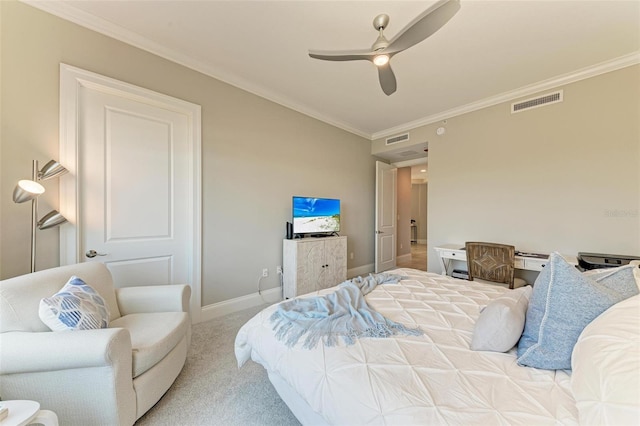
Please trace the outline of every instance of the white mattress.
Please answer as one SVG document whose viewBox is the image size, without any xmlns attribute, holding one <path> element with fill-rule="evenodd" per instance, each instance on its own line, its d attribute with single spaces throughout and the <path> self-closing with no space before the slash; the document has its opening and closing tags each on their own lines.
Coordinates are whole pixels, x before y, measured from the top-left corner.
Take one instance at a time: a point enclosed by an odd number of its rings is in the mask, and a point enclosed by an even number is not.
<svg viewBox="0 0 640 426">
<path fill-rule="evenodd" d="M 409 425 L 442 424 L 453 425 L 488 424 L 578 424 L 578 414 L 570 388 L 570 375 L 563 371 L 549 371 L 517 366 L 514 348 L 510 353 L 476 352 L 469 349 L 474 325 L 481 307 L 507 290 L 501 287 L 471 282 L 411 269 L 399 269 L 392 272 L 407 276 L 400 283 L 380 285 L 365 298 L 370 306 L 390 319 L 411 327 L 420 326 L 425 332 L 425 336 L 400 336 L 378 339 L 364 337 L 351 346 L 326 347 L 320 344 L 312 350 L 302 349 L 301 343 L 291 349 L 275 339 L 269 318 L 275 309 L 274 305 L 259 313 L 242 327 L 236 338 L 235 352 L 240 367 L 250 358 L 264 366 L 270 374 L 278 376 L 329 424 L 342 425 L 373 424 Z M 328 289 L 302 297 L 332 292 Z"/>
</svg>

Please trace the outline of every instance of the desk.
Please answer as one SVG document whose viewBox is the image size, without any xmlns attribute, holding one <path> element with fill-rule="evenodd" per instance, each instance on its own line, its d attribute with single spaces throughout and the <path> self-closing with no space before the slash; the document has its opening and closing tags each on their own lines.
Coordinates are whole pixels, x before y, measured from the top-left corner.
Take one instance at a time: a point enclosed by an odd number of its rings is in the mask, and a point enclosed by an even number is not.
<svg viewBox="0 0 640 426">
<path fill-rule="evenodd" d="M 438 253 L 442 268 L 441 275 L 449 275 L 454 261 L 459 261 L 466 262 L 466 253 L 464 249 L 464 244 L 444 244 L 433 248 Z M 548 258 L 536 256 L 516 255 L 514 265 L 516 269 L 535 271 L 541 271 L 546 265 Z M 564 259 L 571 264 L 576 265 L 578 264 L 576 256 L 562 255 Z"/>
</svg>

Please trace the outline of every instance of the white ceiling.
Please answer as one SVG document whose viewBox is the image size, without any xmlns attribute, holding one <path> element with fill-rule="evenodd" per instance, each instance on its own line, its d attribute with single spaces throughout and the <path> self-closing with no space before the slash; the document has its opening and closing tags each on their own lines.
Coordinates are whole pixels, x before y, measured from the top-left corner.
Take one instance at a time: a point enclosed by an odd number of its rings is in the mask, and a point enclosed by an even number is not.
<svg viewBox="0 0 640 426">
<path fill-rule="evenodd" d="M 434 1 L 187 1 L 169 0 L 107 1 L 45 1 L 23 0 L 29 4 L 147 50 L 254 93 L 367 138 L 383 137 L 473 106 L 511 98 L 530 89 L 540 89 L 547 82 L 566 82 L 569 76 L 583 76 L 625 66 L 640 61 L 640 1 L 527 1 L 521 0 L 499 1 L 461 0 L 462 9 L 443 28 L 427 39 L 394 57 L 391 62 L 398 82 L 397 92 L 388 97 L 381 91 L 375 66 L 367 61 L 331 62 L 310 59 L 307 49 L 328 50 L 368 49 L 378 36 L 371 23 L 378 13 L 387 13 L 392 18 L 385 34 L 389 39 Z"/>
</svg>

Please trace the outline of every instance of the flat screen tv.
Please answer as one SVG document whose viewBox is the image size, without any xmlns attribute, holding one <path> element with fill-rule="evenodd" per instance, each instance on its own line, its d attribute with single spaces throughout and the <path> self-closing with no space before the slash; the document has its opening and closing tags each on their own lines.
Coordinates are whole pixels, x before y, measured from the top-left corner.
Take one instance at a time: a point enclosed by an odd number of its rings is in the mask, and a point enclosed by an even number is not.
<svg viewBox="0 0 640 426">
<path fill-rule="evenodd" d="M 340 229 L 340 200 L 335 199 L 293 196 L 293 233 L 300 236 L 305 234 L 316 235 L 320 235 L 337 233 Z"/>
</svg>

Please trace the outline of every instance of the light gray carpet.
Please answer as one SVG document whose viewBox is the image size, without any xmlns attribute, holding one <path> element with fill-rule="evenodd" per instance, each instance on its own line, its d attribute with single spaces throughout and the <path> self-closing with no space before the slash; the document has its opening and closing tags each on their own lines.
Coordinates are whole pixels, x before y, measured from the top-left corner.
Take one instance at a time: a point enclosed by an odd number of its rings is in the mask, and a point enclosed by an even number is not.
<svg viewBox="0 0 640 426">
<path fill-rule="evenodd" d="M 165 425 L 180 426 L 201 425 L 301 425 L 280 398 L 268 379 L 264 368 L 250 360 L 241 369 L 237 369 L 237 363 L 234 353 L 234 343 L 237 332 L 242 325 L 265 306 L 261 306 L 194 325 L 191 346 L 184 369 L 169 390 L 158 403 L 137 422 L 135 426 Z"/>
</svg>

